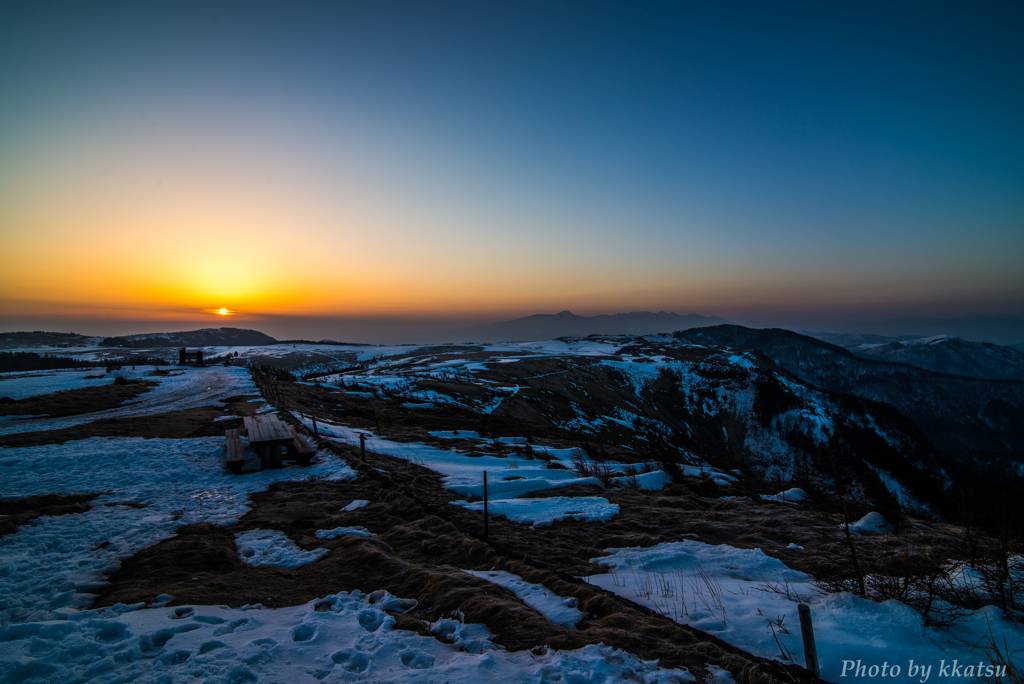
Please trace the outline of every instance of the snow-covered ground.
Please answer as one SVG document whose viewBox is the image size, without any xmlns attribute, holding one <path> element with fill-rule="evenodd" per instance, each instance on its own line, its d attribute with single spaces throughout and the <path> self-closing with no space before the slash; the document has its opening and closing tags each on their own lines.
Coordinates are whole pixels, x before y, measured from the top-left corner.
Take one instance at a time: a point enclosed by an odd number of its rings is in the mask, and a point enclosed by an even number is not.
<svg viewBox="0 0 1024 684">
<path fill-rule="evenodd" d="M 1011 652 L 1024 650 L 1024 627 L 1004 620 L 999 609 L 990 606 L 973 613 L 967 622 L 944 631 L 926 628 L 920 614 L 896 600 L 877 603 L 846 593 L 821 595 L 811 584 L 810 577 L 757 550 L 736 549 L 727 545 L 714 546 L 695 541 L 683 541 L 646 548 L 609 549 L 613 554 L 593 561 L 609 568 L 609 573 L 585 578 L 591 583 L 653 609 L 675 621 L 697 627 L 755 655 L 804 664 L 804 655 L 797 606 L 801 601 L 810 605 L 822 678 L 833 682 L 866 681 L 868 676 L 857 677 L 849 661 L 869 666 L 901 666 L 899 675 L 886 678 L 892 681 L 921 684 L 924 674 L 910 678 L 908 662 L 932 667 L 932 681 L 941 680 L 938 669 L 957 660 L 961 666 L 992 661 L 977 645 L 991 630 L 1000 646 L 1004 636 Z"/>
<path fill-rule="evenodd" d="M 37 418 L 27 419 L 17 416 L 0 417 L 0 435 L 34 431 L 45 431 L 61 429 L 102 419 L 135 417 L 208 406 L 220 406 L 222 401 L 230 397 L 259 393 L 246 369 L 235 367 L 211 366 L 204 368 L 186 368 L 167 376 L 150 376 L 146 375 L 153 367 L 140 367 L 135 371 L 125 370 L 126 377 L 158 382 L 158 386 L 119 407 L 102 411 L 58 418 Z M 68 373 L 63 385 L 53 385 L 55 391 L 72 388 L 77 381 L 74 374 Z"/>
<path fill-rule="evenodd" d="M 93 438 L 66 443 L 21 449 L 0 449 L 3 497 L 14 498 L 47 493 L 76 494 L 110 492 L 94 500 L 92 510 L 82 514 L 38 518 L 0 541 L 0 624 L 43 619 L 89 605 L 94 592 L 121 561 L 145 547 L 171 536 L 182 525 L 199 522 L 229 524 L 239 519 L 249 508 L 248 493 L 265 490 L 272 482 L 310 478 L 345 479 L 356 475 L 341 459 L 329 453 L 318 453 L 318 463 L 307 468 L 293 467 L 234 476 L 225 470 L 223 438 L 179 439 Z"/>
<path fill-rule="evenodd" d="M 545 654 L 509 653 L 490 642 L 488 629 L 446 617 L 431 627 L 455 645 L 406 631 L 391 630 L 394 620 L 381 609 L 397 609 L 410 602 L 343 593 L 301 606 L 271 610 L 198 606 L 159 607 L 173 598 L 165 595 L 150 609 L 141 605 L 89 610 L 94 593 L 126 557 L 173 534 L 182 525 L 204 521 L 222 525 L 236 521 L 249 509 L 248 493 L 265 490 L 272 482 L 298 479 L 339 480 L 355 477 L 354 471 L 331 453 L 319 453 L 317 464 L 308 468 L 293 467 L 235 476 L 225 471 L 222 438 L 182 439 L 94 438 L 57 445 L 0 450 L 4 498 L 50 493 L 101 493 L 87 513 L 37 518 L 0 541 L 0 680 L 13 682 L 116 681 L 160 682 L 332 681 L 519 682 L 579 682 L 588 681 L 693 682 L 687 671 L 668 670 L 601 646 Z M 161 385 L 129 406 L 81 417 L 36 420 L 2 426 L 5 432 L 61 428 L 103 417 L 139 416 L 217 403 L 228 396 L 257 392 L 246 373 L 238 368 L 214 367 L 156 379 Z M 279 530 L 253 530 L 237 535 L 240 556 L 249 563 L 289 567 L 319 559 L 327 550 L 302 551 Z M 543 487 L 575 477 L 566 470 L 546 470 Z M 74 373 L 66 377 L 35 392 L 71 388 Z M 323 535 L 363 533 L 362 528 L 338 528 Z M 344 508 L 350 511 L 369 503 L 359 499 Z"/>
<path fill-rule="evenodd" d="M 345 536 L 364 537 L 376 536 L 364 527 L 360 526 L 341 526 L 327 530 L 317 530 L 315 536 L 319 539 L 333 539 Z"/>
<path fill-rule="evenodd" d="M 504 516 L 510 520 L 535 527 L 549 527 L 555 522 L 569 519 L 587 522 L 606 522 L 619 513 L 619 506 L 602 497 L 561 497 L 557 497 L 490 500 L 488 508 L 489 514 Z M 470 510 L 483 511 L 484 502 L 453 501 L 452 504 L 461 506 Z"/>
<path fill-rule="evenodd" d="M 331 436 L 339 442 L 359 446 L 361 433 L 365 438 L 368 451 L 399 457 L 424 466 L 444 476 L 445 487 L 465 497 L 483 497 L 483 472 L 488 471 L 488 493 L 491 498 L 511 498 L 528 493 L 579 484 L 601 484 L 596 478 L 582 477 L 567 469 L 570 463 L 556 457 L 569 458 L 572 450 L 535 447 L 536 459 L 528 460 L 511 455 L 504 458 L 493 456 L 469 456 L 454 450 L 440 448 L 424 443 L 401 443 L 379 438 L 372 431 L 355 429 L 318 420 L 317 426 L 319 433 Z M 543 454 L 562 467 L 547 467 L 546 461 L 539 458 Z M 308 427 L 312 430 L 312 420 L 296 415 Z"/>
<path fill-rule="evenodd" d="M 8 397 L 16 400 L 71 389 L 100 386 L 112 383 L 114 377 L 104 374 L 102 370 L 92 369 L 86 370 L 37 372 L 0 375 L 0 397 Z"/>
<path fill-rule="evenodd" d="M 80 613 L 67 620 L 30 623 L 0 627 L 0 680 L 15 682 L 113 682 L 241 684 L 260 681 L 273 682 L 420 682 L 460 684 L 504 682 L 581 684 L 585 682 L 636 682 L 666 684 L 696 681 L 687 671 L 663 669 L 618 650 L 592 645 L 573 651 L 549 651 L 540 656 L 529 651 L 509 653 L 489 642 L 486 628 L 445 619 L 431 625 L 433 632 L 446 635 L 455 645 L 409 631 L 393 630 L 395 619 L 381 609 L 399 607 L 384 591 L 366 596 L 356 592 L 336 594 L 298 606 L 271 610 L 200 606 L 142 609 L 135 605 Z"/>
<path fill-rule="evenodd" d="M 573 652 L 507 653 L 489 641 L 488 629 L 446 617 L 430 627 L 455 645 L 391 628 L 395 621 L 381 610 L 404 603 L 391 597 L 337 594 L 307 605 L 273 610 L 193 606 L 87 610 L 94 593 L 123 559 L 192 522 L 232 523 L 248 510 L 248 495 L 280 480 L 351 478 L 356 474 L 333 454 L 320 453 L 318 465 L 233 476 L 224 471 L 221 438 L 166 440 L 99 438 L 42 447 L 0 450 L 1 496 L 103 492 L 88 513 L 36 519 L 0 541 L 0 681 L 194 681 L 227 682 L 317 680 L 484 682 L 693 681 L 687 673 L 665 670 L 595 645 Z M 823 677 L 838 682 L 861 678 L 847 664 L 902 666 L 900 681 L 924 683 L 924 672 L 910 678 L 909 661 L 929 667 L 936 681 L 943 663 L 989 660 L 975 645 L 990 632 L 1012 650 L 1024 649 L 1024 631 L 990 607 L 973 614 L 968 622 L 944 632 L 924 628 L 920 615 L 899 602 L 874 603 L 846 594 L 820 595 L 806 576 L 759 552 L 688 541 L 642 549 L 613 549 L 613 555 L 595 560 L 610 570 L 588 581 L 764 657 L 804 662 L 796 604 L 805 601 L 812 607 Z M 473 456 L 429 444 L 392 442 L 346 426 L 318 421 L 319 432 L 356 446 L 362 433 L 369 449 L 421 464 L 442 475 L 445 486 L 464 497 L 481 497 L 483 471 L 489 474 L 490 512 L 537 527 L 570 517 L 598 523 L 617 515 L 619 507 L 600 497 L 518 499 L 526 493 L 600 481 L 572 473 L 573 450 L 531 446 L 540 458 Z M 577 340 L 478 346 L 493 359 L 432 357 L 429 348 L 289 345 L 243 349 L 243 355 L 282 356 L 298 352 L 343 351 L 370 367 L 358 376 L 338 375 L 329 380 L 360 383 L 351 393 L 366 396 L 391 388 L 410 389 L 415 378 L 479 373 L 490 366 L 543 355 L 593 356 L 622 372 L 638 392 L 667 368 L 683 375 L 686 367 L 663 357 L 614 357 L 622 345 L 604 341 Z M 130 404 L 108 411 L 59 419 L 0 419 L 0 434 L 67 427 L 101 418 L 140 416 L 220 403 L 226 397 L 258 392 L 244 369 L 215 366 L 152 379 L 160 385 Z M 319 560 L 328 550 L 303 551 L 279 530 L 251 530 L 236 537 L 241 558 L 253 564 L 292 567 Z M 576 625 L 583 616 L 569 600 L 506 572 L 472 572 L 504 587 L 557 624 Z M 5 386 L 29 396 L 86 385 L 87 371 L 0 380 L 0 396 L 13 396 Z M 492 410 L 520 388 L 477 379 L 490 392 L 478 410 Z M 692 464 L 683 473 L 709 476 L 723 486 L 736 480 L 735 475 Z M 321 539 L 372 534 L 362 527 L 341 527 L 317 532 Z M 658 490 L 668 479 L 657 471 L 636 476 L 638 486 Z M 438 404 L 456 400 L 433 391 L 415 390 L 409 398 Z M 829 415 L 823 410 L 801 417 L 820 426 L 818 437 L 827 436 Z M 749 368 L 753 362 L 747 355 L 723 354 L 724 363 Z M 475 432 L 433 433 L 444 440 L 480 439 Z M 867 535 L 886 523 L 867 517 L 858 528 Z M 637 418 L 622 412 L 601 419 L 628 425 Z M 790 490 L 769 498 L 796 504 L 799 492 Z M 729 673 L 713 669 L 715 683 L 730 684 Z M 482 509 L 482 502 L 455 502 L 472 510 Z M 369 503 L 360 499 L 340 510 L 353 510 Z M 518 446 L 520 438 L 501 438 L 500 443 Z"/>
<path fill-rule="evenodd" d="M 278 530 L 254 529 L 234 535 L 239 558 L 249 565 L 289 568 L 296 568 L 319 560 L 328 554 L 328 550 L 321 548 L 308 551 L 299 548 L 285 533 Z"/>
<path fill-rule="evenodd" d="M 467 571 L 468 573 L 503 587 L 513 592 L 519 599 L 545 616 L 553 623 L 573 629 L 585 616 L 577 607 L 577 599 L 561 597 L 555 594 L 542 585 L 527 582 L 517 575 L 503 571 Z"/>
</svg>

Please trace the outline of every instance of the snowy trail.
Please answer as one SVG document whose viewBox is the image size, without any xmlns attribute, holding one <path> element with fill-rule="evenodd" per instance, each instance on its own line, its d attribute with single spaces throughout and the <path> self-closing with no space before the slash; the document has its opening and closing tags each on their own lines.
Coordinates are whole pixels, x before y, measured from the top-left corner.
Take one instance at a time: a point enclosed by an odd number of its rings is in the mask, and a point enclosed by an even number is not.
<svg viewBox="0 0 1024 684">
<path fill-rule="evenodd" d="M 28 432 L 58 430 L 103 419 L 144 416 L 207 406 L 216 406 L 229 397 L 246 394 L 259 394 L 245 368 L 213 366 L 201 369 L 183 369 L 182 374 L 162 377 L 149 377 L 140 371 L 133 377 L 137 379 L 156 380 L 159 386 L 144 394 L 136 401 L 113 409 L 59 418 L 26 418 L 22 416 L 0 417 L 0 435 Z"/>
</svg>

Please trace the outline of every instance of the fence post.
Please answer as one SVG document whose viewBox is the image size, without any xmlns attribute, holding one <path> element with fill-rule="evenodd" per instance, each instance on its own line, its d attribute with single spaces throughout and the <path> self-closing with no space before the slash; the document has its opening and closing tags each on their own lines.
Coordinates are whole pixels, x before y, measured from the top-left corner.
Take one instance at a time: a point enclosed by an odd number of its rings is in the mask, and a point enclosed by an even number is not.
<svg viewBox="0 0 1024 684">
<path fill-rule="evenodd" d="M 798 608 L 805 658 L 805 663 L 806 669 L 810 670 L 814 675 L 820 678 L 820 672 L 817 655 L 810 609 L 806 604 L 799 604 Z"/>
<path fill-rule="evenodd" d="M 361 458 L 365 463 L 366 458 L 365 441 L 365 436 L 364 432 L 359 434 L 360 440 L 360 454 Z"/>
<path fill-rule="evenodd" d="M 314 436 L 318 436 L 318 432 L 316 420 L 315 415 L 314 417 L 311 413 L 311 416 L 313 431 Z"/>
<path fill-rule="evenodd" d="M 489 523 L 488 503 L 487 470 L 483 471 L 483 499 L 484 505 L 483 509 L 484 517 L 484 540 L 488 539 L 488 521 Z"/>
</svg>

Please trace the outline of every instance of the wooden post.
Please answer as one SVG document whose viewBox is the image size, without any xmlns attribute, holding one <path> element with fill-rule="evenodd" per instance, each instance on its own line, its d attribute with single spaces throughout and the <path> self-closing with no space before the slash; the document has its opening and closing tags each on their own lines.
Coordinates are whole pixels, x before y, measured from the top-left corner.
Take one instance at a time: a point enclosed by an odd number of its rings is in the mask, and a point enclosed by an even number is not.
<svg viewBox="0 0 1024 684">
<path fill-rule="evenodd" d="M 805 658 L 805 667 L 816 676 L 820 678 L 820 672 L 817 655 L 811 615 L 809 607 L 805 604 L 799 604 L 798 607 Z"/>
<path fill-rule="evenodd" d="M 318 436 L 317 424 L 316 423 L 316 417 L 311 414 L 312 423 L 313 431 L 314 436 Z"/>
<path fill-rule="evenodd" d="M 365 439 L 365 434 L 360 432 L 359 436 L 360 440 L 360 454 L 361 458 L 365 463 L 366 458 Z"/>
<path fill-rule="evenodd" d="M 483 496 L 484 506 L 483 510 L 484 514 L 484 532 L 483 534 L 485 541 L 488 537 L 488 521 L 489 517 L 488 508 L 488 498 L 487 475 L 487 471 L 483 471 Z"/>
</svg>

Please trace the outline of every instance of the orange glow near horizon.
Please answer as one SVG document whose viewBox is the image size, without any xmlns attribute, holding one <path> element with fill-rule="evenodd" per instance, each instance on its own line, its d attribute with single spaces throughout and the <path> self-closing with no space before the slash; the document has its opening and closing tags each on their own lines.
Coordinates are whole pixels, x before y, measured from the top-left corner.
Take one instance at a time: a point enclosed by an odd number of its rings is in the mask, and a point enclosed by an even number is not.
<svg viewBox="0 0 1024 684">
<path fill-rule="evenodd" d="M 510 209 L 494 197 L 436 196 L 407 178 L 364 184 L 353 169 L 309 160 L 296 150 L 264 150 L 250 140 L 199 152 L 172 138 L 161 142 L 121 140 L 112 134 L 85 143 L 42 146 L 34 158 L 10 158 L 0 164 L 0 316 L 39 315 L 158 320 L 231 319 L 240 323 L 264 316 L 351 317 L 520 316 L 568 309 L 583 316 L 641 310 L 723 315 L 761 307 L 816 308 L 938 301 L 951 297 L 996 298 L 1009 291 L 1003 275 L 1018 265 L 1012 248 L 995 257 L 965 250 L 954 263 L 915 244 L 915 262 L 895 269 L 899 254 L 865 264 L 848 258 L 843 248 L 809 261 L 801 251 L 777 252 L 770 235 L 724 246 L 712 240 L 713 225 L 689 225 L 655 239 L 632 230 L 631 221 L 644 222 L 644 216 L 606 217 L 584 206 L 577 214 L 539 203 Z M 940 265 L 948 279 L 938 284 L 927 275 Z M 259 168 L 285 169 L 274 179 Z M 397 191 L 385 182 L 406 183 Z M 422 168 L 416 178 L 431 176 Z"/>
</svg>

